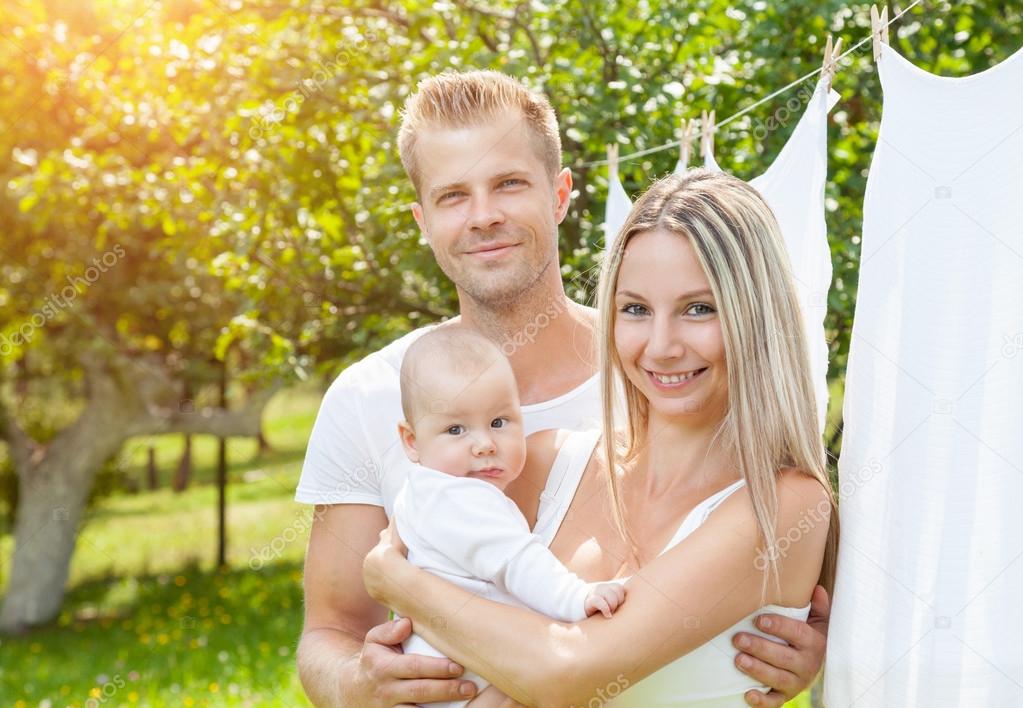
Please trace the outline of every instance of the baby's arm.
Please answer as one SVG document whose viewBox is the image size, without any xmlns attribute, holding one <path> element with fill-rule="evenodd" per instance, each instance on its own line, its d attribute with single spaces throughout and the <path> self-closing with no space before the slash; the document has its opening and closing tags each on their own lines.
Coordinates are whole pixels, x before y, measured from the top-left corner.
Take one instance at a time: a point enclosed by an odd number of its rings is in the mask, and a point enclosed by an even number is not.
<svg viewBox="0 0 1023 708">
<path fill-rule="evenodd" d="M 607 617 L 624 601 L 624 589 L 617 583 L 587 583 L 566 568 L 541 541 L 538 537 L 534 536 L 533 541 L 511 558 L 494 581 L 527 606 L 560 621 L 577 622 L 599 610 Z"/>
</svg>

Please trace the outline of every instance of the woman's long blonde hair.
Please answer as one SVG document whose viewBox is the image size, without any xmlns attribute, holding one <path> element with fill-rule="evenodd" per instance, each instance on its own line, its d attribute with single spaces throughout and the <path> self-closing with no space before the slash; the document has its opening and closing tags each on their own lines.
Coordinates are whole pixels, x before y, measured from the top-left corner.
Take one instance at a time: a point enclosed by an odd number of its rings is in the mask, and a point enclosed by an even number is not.
<svg viewBox="0 0 1023 708">
<path fill-rule="evenodd" d="M 789 466 L 817 479 L 829 491 L 830 528 L 819 582 L 831 593 L 833 587 L 838 536 L 837 506 L 827 473 L 804 327 L 786 249 L 775 217 L 760 195 L 745 182 L 723 173 L 697 169 L 658 180 L 639 199 L 603 259 L 598 289 L 599 345 L 602 391 L 604 453 L 615 524 L 635 554 L 637 549 L 627 525 L 618 476 L 619 466 L 635 459 L 645 438 L 648 422 L 648 400 L 626 377 L 613 340 L 616 315 L 614 299 L 625 248 L 634 236 L 657 229 L 689 239 L 709 281 L 719 313 L 727 363 L 728 408 L 715 439 L 733 457 L 748 488 L 763 544 L 766 574 L 780 588 L 777 564 L 779 553 L 775 530 L 777 511 L 776 474 Z M 624 388 L 627 423 L 616 438 L 615 404 L 616 378 Z"/>
</svg>

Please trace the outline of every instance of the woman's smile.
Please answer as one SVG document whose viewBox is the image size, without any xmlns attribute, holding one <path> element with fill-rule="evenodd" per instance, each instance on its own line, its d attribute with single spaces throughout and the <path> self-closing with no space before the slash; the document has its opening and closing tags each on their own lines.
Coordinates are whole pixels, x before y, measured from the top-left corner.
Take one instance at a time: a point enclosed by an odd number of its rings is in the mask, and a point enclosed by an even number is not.
<svg viewBox="0 0 1023 708">
<path fill-rule="evenodd" d="M 708 367 L 704 367 L 698 369 L 680 373 L 672 374 L 667 374 L 646 370 L 648 377 L 655 387 L 664 391 L 675 391 L 683 388 L 698 378 L 707 371 Z"/>
</svg>

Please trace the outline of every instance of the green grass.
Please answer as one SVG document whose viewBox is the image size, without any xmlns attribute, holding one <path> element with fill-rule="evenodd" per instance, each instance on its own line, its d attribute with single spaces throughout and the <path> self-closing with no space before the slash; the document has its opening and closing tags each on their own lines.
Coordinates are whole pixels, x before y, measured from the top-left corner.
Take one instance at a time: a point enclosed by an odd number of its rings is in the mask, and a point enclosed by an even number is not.
<svg viewBox="0 0 1023 708">
<path fill-rule="evenodd" d="M 294 671 L 294 650 L 301 623 L 301 566 L 296 562 L 271 564 L 257 573 L 247 568 L 218 573 L 189 568 L 173 573 L 85 583 L 75 587 L 57 625 L 22 638 L 4 640 L 0 648 L 0 704 L 17 706 L 55 705 L 151 705 L 255 705 L 294 706 L 307 705 Z"/>
<path fill-rule="evenodd" d="M 227 514 L 228 570 L 216 572 L 216 489 L 209 483 L 215 476 L 216 440 L 205 435 L 196 440 L 194 486 L 180 495 L 168 489 L 108 497 L 86 515 L 71 566 L 70 587 L 62 614 L 54 624 L 23 637 L 0 639 L 0 705 L 104 706 L 135 705 L 307 705 L 294 669 L 294 651 L 301 625 L 301 564 L 313 510 L 292 501 L 306 442 L 322 393 L 311 387 L 282 393 L 268 406 L 265 432 L 274 452 L 260 459 L 253 440 L 231 440 Z M 129 473 L 142 475 L 146 446 L 153 443 L 166 485 L 183 444 L 182 436 L 163 436 L 130 443 Z M 0 536 L 0 577 L 7 578 L 13 538 Z"/>
<path fill-rule="evenodd" d="M 87 515 L 71 565 L 70 588 L 59 620 L 24 637 L 0 639 L 0 706 L 224 706 L 308 706 L 295 672 L 294 653 L 302 620 L 301 569 L 312 509 L 292 502 L 304 449 L 322 392 L 310 387 L 281 393 L 268 407 L 265 430 L 274 451 L 260 459 L 253 440 L 231 440 L 228 498 L 228 569 L 216 571 L 216 490 L 209 482 L 215 477 L 215 439 L 199 437 L 194 446 L 196 468 L 192 488 L 179 495 L 168 489 L 108 497 Z M 183 444 L 181 436 L 164 436 L 135 443 L 128 457 L 129 473 L 142 475 L 147 445 L 155 445 L 163 485 L 167 485 Z M 13 540 L 0 535 L 0 577 L 7 578 Z M 808 693 L 787 705 L 810 708 Z"/>
</svg>

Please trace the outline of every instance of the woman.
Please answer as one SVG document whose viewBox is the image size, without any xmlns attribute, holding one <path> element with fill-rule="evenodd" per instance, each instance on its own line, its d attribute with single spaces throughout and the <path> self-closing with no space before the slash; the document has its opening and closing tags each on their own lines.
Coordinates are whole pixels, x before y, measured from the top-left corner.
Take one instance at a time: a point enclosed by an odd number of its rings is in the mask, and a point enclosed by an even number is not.
<svg viewBox="0 0 1023 708">
<path fill-rule="evenodd" d="M 412 619 L 416 632 L 456 661 L 481 674 L 511 698 L 531 706 L 597 705 L 613 697 L 615 705 L 744 705 L 744 692 L 755 687 L 733 665 L 729 637 L 737 631 L 755 632 L 751 619 L 763 609 L 805 620 L 817 581 L 831 591 L 837 542 L 835 503 L 826 475 L 803 327 L 782 238 L 770 210 L 753 188 L 726 174 L 697 170 L 657 181 L 638 201 L 602 264 L 599 299 L 604 426 L 600 433 L 547 431 L 530 436 L 527 466 L 519 492 L 525 499 L 542 487 L 534 531 L 551 539 L 551 550 L 585 580 L 627 579 L 625 602 L 611 619 L 593 618 L 574 624 L 560 623 L 530 611 L 480 599 L 406 563 L 392 527 L 366 560 L 365 579 L 370 595 Z M 613 384 L 618 379 L 625 389 L 625 425 L 616 427 Z"/>
</svg>

